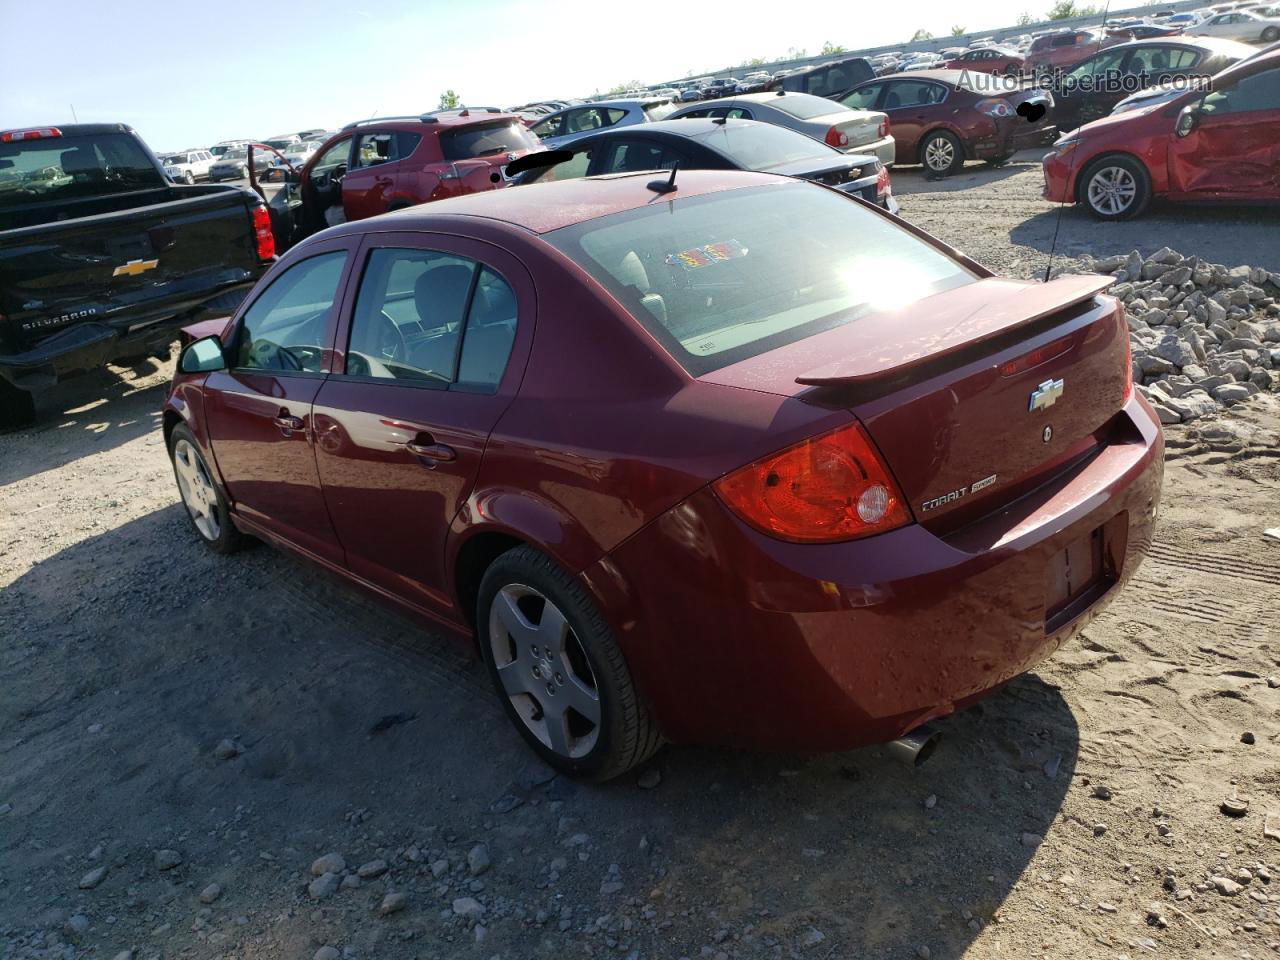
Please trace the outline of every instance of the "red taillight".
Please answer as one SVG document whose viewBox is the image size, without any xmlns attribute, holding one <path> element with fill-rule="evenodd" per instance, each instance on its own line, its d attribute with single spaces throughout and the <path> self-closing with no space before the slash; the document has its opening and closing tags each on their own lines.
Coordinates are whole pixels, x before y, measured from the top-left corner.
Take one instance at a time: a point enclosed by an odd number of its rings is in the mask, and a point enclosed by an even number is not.
<svg viewBox="0 0 1280 960">
<path fill-rule="evenodd" d="M 259 205 L 252 210 L 252 224 L 255 235 L 258 260 L 265 262 L 272 260 L 275 256 L 275 243 L 269 213 L 265 206 Z"/>
<path fill-rule="evenodd" d="M 841 148 L 847 146 L 849 142 L 848 136 L 837 127 L 833 126 L 828 131 L 825 138 L 825 142 L 829 145 L 836 148 Z"/>
<path fill-rule="evenodd" d="M 890 126 L 889 118 L 886 116 L 881 119 L 878 130 L 878 138 L 882 138 L 889 136 Z"/>
<path fill-rule="evenodd" d="M 21 130 L 7 131 L 0 134 L 0 143 L 7 143 L 30 140 L 62 137 L 62 131 L 57 128 L 50 127 L 48 128 L 33 128 Z"/>
<path fill-rule="evenodd" d="M 1126 350 L 1125 361 L 1124 384 L 1122 399 L 1122 404 L 1127 404 L 1132 396 L 1134 388 L 1132 351 L 1127 322 L 1127 316 L 1124 304 L 1117 300 L 1117 318 L 1119 325 L 1119 335 L 1124 338 Z"/>
<path fill-rule="evenodd" d="M 891 183 L 889 171 L 887 167 L 881 167 L 877 179 L 876 188 L 878 197 L 882 198 L 891 192 Z"/>
<path fill-rule="evenodd" d="M 766 534 L 797 542 L 826 542 L 857 539 L 908 525 L 912 519 L 899 488 L 863 428 L 855 423 L 818 437 L 808 439 L 726 475 L 713 484 L 715 492 L 740 518 Z"/>
</svg>

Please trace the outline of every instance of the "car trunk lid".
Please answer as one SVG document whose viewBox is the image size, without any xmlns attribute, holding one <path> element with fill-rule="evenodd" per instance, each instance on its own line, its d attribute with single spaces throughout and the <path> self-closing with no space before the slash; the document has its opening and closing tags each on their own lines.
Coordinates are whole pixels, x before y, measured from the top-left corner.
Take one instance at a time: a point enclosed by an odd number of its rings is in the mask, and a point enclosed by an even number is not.
<svg viewBox="0 0 1280 960">
<path fill-rule="evenodd" d="M 1015 497 L 1066 463 L 1086 455 L 1123 404 L 1128 376 L 1128 333 L 1122 310 L 1112 298 L 1096 298 L 1112 278 L 1067 276 L 1045 283 L 989 278 L 888 311 L 874 314 L 706 375 L 702 379 L 740 387 L 786 393 L 822 405 L 846 406 L 858 416 L 885 458 L 918 521 L 933 527 L 951 527 L 977 503 Z"/>
</svg>

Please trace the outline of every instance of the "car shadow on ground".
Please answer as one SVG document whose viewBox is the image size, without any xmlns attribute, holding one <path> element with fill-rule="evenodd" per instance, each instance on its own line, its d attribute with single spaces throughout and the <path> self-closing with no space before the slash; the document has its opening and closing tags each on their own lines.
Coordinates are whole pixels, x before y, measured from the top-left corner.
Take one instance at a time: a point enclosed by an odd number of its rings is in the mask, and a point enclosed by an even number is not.
<svg viewBox="0 0 1280 960">
<path fill-rule="evenodd" d="M 312 857 L 334 848 L 356 864 L 391 851 L 392 870 L 370 888 L 325 901 L 329 942 L 352 942 L 361 956 L 412 957 L 444 929 L 462 938 L 447 955 L 602 955 L 602 934 L 582 931 L 603 914 L 636 919 L 613 939 L 648 956 L 697 956 L 702 947 L 751 958 L 815 946 L 814 956 L 909 957 L 960 958 L 997 912 L 1056 816 L 1074 773 L 1079 744 L 1076 721 L 1057 688 L 1030 674 L 943 726 L 945 741 L 922 768 L 905 767 L 875 748 L 822 756 L 769 755 L 713 748 L 667 747 L 652 763 L 663 775 L 657 789 L 638 789 L 632 776 L 597 787 L 555 777 L 532 758 L 501 712 L 476 658 L 305 562 L 263 547 L 220 558 L 199 544 L 177 503 L 65 548 L 6 586 L 0 612 L 7 680 L 0 702 L 0 739 L 7 755 L 0 790 L 12 803 L 0 857 L 28 885 L 11 908 L 62 919 L 71 910 L 146 912 L 140 950 L 183 951 L 197 892 L 212 879 L 228 890 L 215 908 L 245 955 L 261 952 L 254 930 L 269 926 L 273 955 L 305 955 L 318 935 L 303 887 Z M 85 907 L 75 889 L 83 855 L 97 842 L 106 842 L 112 872 Z M 371 928 L 403 935 L 361 942 L 381 885 L 410 892 L 411 909 Z M 447 912 L 453 897 L 475 895 L 490 909 L 483 946 Z M 393 853 L 413 845 L 462 864 L 443 892 L 424 864 Z M 488 844 L 494 865 L 477 894 L 466 884 L 465 853 L 479 839 Z M 575 905 L 567 931 L 531 926 L 534 911 Z M 153 869 L 153 848 L 163 841 L 180 846 L 184 865 L 169 874 Z M 105 953 L 113 942 L 110 927 L 97 922 L 81 947 Z M 227 761 L 213 755 L 222 738 L 235 738 L 245 752 Z M 548 864 L 560 856 L 560 879 L 548 883 Z M 251 924 L 231 927 L 229 918 L 243 912 Z"/>
<path fill-rule="evenodd" d="M 891 170 L 891 180 L 894 194 L 906 196 L 917 193 L 952 193 L 978 186 L 997 183 L 1024 171 L 1031 159 L 1018 154 L 1010 162 L 994 168 L 981 162 L 967 161 L 961 171 L 941 179 L 927 179 L 922 165 L 894 166 Z"/>
<path fill-rule="evenodd" d="M 1078 206 L 1049 208 L 1022 221 L 1009 232 L 1012 243 L 1048 252 L 1053 247 L 1064 256 L 1092 255 L 1099 258 L 1139 250 L 1146 256 L 1166 245 L 1186 255 L 1195 254 L 1230 267 L 1245 264 L 1280 272 L 1280 209 L 1255 206 L 1211 206 L 1156 202 L 1136 219 L 1120 221 L 1100 221 Z"/>
<path fill-rule="evenodd" d="M 73 431 L 86 431 L 96 435 L 93 452 L 107 450 L 159 429 L 166 381 L 155 378 L 165 362 L 154 358 L 139 361 L 133 367 L 96 370 L 68 380 L 36 396 L 36 421 L 30 426 L 0 434 L 0 444 L 5 452 L 0 458 L 0 487 L 59 466 L 87 455 L 83 443 L 69 441 L 61 435 Z"/>
</svg>

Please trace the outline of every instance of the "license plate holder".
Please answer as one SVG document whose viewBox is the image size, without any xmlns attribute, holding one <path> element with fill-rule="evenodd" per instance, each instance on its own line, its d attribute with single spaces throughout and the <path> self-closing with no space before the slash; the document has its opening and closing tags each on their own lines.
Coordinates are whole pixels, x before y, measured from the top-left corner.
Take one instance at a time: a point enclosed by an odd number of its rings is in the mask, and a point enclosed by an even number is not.
<svg viewBox="0 0 1280 960">
<path fill-rule="evenodd" d="M 1095 602 L 1114 582 L 1115 578 L 1107 561 L 1107 545 L 1106 528 L 1101 526 L 1067 544 L 1065 548 L 1051 555 L 1046 568 L 1045 583 L 1045 625 L 1047 634 L 1054 632 L 1067 624 Z"/>
</svg>

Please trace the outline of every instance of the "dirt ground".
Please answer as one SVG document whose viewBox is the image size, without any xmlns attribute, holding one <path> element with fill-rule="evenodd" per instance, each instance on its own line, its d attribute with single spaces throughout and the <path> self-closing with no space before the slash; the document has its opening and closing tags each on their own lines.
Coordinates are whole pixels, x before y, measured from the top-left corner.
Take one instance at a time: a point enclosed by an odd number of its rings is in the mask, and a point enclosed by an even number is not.
<svg viewBox="0 0 1280 960">
<path fill-rule="evenodd" d="M 22 958 L 588 958 L 1015 958 L 1264 957 L 1280 947 L 1280 692 L 1267 679 L 1280 676 L 1280 543 L 1262 532 L 1280 525 L 1280 400 L 1265 395 L 1192 427 L 1173 427 L 1156 546 L 1135 581 L 1078 641 L 974 710 L 946 722 L 944 742 L 926 765 L 909 770 L 872 748 L 839 755 L 783 756 L 670 746 L 651 764 L 661 783 L 642 790 L 634 776 L 602 787 L 572 784 L 531 760 L 470 655 L 304 563 L 263 547 L 221 559 L 200 546 L 181 511 L 157 426 L 170 360 L 83 377 L 46 400 L 37 427 L 0 438 L 0 959 Z M 1018 241 L 1016 204 L 977 185 L 973 203 L 991 202 L 990 218 L 942 206 L 951 184 L 927 184 L 908 173 L 896 177 L 905 213 L 999 268 L 1029 256 L 1039 240 Z M 1219 214 L 1217 260 L 1271 265 L 1243 236 L 1255 221 Z M 312 861 L 331 852 L 345 859 L 341 889 L 313 884 Z M 1119 234 L 1098 255 L 1153 246 Z M 1197 253 L 1191 227 L 1175 246 Z M 1221 812 L 1224 800 L 1243 805 L 1240 818 Z"/>
</svg>

